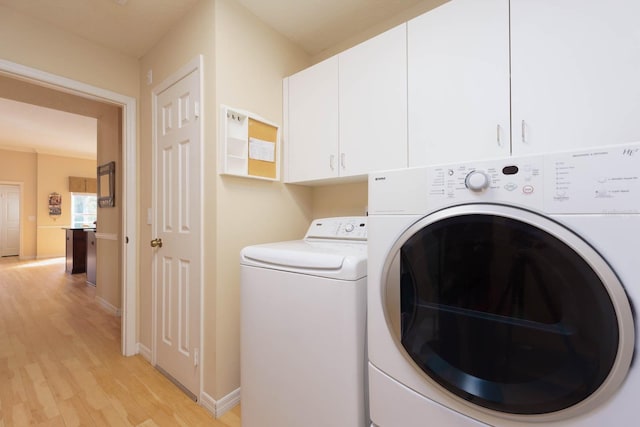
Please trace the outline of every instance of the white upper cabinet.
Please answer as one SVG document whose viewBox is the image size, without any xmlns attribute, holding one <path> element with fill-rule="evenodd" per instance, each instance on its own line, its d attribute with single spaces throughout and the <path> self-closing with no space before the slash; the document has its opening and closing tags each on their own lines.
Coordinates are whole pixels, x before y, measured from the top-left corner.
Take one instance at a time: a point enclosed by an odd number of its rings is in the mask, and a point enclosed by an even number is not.
<svg viewBox="0 0 640 427">
<path fill-rule="evenodd" d="M 340 132 L 340 176 L 362 175 L 375 170 L 407 167 L 407 71 L 406 48 L 406 23 L 375 37 L 344 52 L 339 55 L 340 81 L 339 100 Z"/>
<path fill-rule="evenodd" d="M 338 57 L 333 57 L 289 77 L 285 82 L 285 88 L 288 84 L 288 104 L 285 114 L 287 118 L 285 125 L 286 132 L 285 149 L 286 154 L 285 167 L 285 181 L 289 182 L 308 181 L 329 178 L 338 176 L 339 107 L 338 100 Z"/>
<path fill-rule="evenodd" d="M 409 165 L 413 166 L 497 157 L 510 155 L 509 69 L 509 0 L 454 0 L 408 22 L 408 89 Z"/>
<path fill-rule="evenodd" d="M 515 155 L 534 154 L 593 146 L 640 141 L 640 26 L 637 22 L 640 15 L 640 0 L 454 0 L 408 22 L 409 166 Z"/>
<path fill-rule="evenodd" d="M 640 141 L 640 1 L 636 0 L 511 0 L 512 113 L 513 120 L 512 133 L 513 153 L 517 155 Z"/>
<path fill-rule="evenodd" d="M 373 170 L 407 167 L 407 82 L 406 59 L 406 24 L 402 24 L 344 52 L 285 79 L 285 181 L 293 183 L 317 183 L 339 177 L 362 176 Z"/>
</svg>

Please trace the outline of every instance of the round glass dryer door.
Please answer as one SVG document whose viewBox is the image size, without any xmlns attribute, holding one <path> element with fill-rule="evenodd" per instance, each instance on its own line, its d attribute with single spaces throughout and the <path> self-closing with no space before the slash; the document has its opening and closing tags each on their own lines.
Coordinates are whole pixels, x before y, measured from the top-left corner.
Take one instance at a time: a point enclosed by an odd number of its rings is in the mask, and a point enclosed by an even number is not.
<svg viewBox="0 0 640 427">
<path fill-rule="evenodd" d="M 399 346 L 415 367 L 458 398 L 487 410 L 518 417 L 546 414 L 546 418 L 562 418 L 596 405 L 610 396 L 624 380 L 633 356 L 634 328 L 630 305 L 621 283 L 603 258 L 589 245 L 562 225 L 533 212 L 501 205 L 463 205 L 436 212 L 422 219 L 405 232 L 393 247 L 385 265 L 385 303 L 387 320 L 393 329 Z"/>
</svg>

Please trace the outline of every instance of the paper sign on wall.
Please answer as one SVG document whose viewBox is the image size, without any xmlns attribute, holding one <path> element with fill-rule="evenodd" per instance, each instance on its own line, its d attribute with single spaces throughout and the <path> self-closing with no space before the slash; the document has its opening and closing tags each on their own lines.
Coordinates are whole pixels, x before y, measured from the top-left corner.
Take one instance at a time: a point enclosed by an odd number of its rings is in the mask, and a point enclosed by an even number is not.
<svg viewBox="0 0 640 427">
<path fill-rule="evenodd" d="M 260 160 L 270 162 L 275 162 L 275 143 L 255 138 L 249 137 L 249 159 Z"/>
</svg>

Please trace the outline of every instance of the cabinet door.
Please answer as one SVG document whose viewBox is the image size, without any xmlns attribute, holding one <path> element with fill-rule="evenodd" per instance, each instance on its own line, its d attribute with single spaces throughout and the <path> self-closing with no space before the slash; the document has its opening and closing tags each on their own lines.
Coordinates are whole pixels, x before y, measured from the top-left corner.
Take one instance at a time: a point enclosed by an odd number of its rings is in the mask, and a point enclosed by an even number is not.
<svg viewBox="0 0 640 427">
<path fill-rule="evenodd" d="M 505 156 L 510 154 L 509 67 L 509 0 L 453 0 L 408 22 L 408 68 L 409 166 L 413 166 Z"/>
<path fill-rule="evenodd" d="M 288 110 L 288 140 L 286 144 L 287 158 L 286 165 L 287 169 L 286 174 L 288 182 L 297 182 L 337 177 L 338 170 L 338 57 L 333 57 L 289 77 L 288 82 L 289 89 Z"/>
<path fill-rule="evenodd" d="M 407 100 L 406 51 L 406 23 L 386 32 L 339 54 L 340 74 L 340 175 L 345 176 L 365 174 L 375 170 L 407 167 Z"/>
<path fill-rule="evenodd" d="M 621 143 L 640 140 L 640 26 L 637 21 L 640 16 L 640 3 L 636 0 L 511 0 L 511 9 L 513 154 L 525 154 Z"/>
</svg>

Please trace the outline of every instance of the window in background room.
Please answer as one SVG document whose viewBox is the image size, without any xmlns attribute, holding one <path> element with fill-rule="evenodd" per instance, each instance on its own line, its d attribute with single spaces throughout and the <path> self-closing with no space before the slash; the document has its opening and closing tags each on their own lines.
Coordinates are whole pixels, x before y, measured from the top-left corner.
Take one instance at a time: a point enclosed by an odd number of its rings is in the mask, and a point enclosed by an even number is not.
<svg viewBox="0 0 640 427">
<path fill-rule="evenodd" d="M 95 227 L 94 223 L 97 218 L 97 196 L 94 194 L 71 194 L 72 206 L 71 228 L 90 227 Z"/>
</svg>

